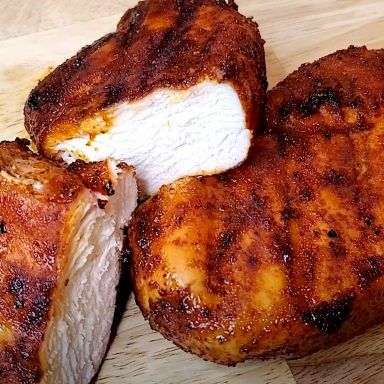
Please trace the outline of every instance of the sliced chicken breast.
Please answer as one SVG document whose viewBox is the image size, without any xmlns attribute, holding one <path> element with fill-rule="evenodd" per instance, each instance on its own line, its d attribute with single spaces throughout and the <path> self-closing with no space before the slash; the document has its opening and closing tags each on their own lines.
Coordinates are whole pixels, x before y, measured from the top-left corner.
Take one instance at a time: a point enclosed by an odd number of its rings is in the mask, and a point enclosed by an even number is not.
<svg viewBox="0 0 384 384">
<path fill-rule="evenodd" d="M 129 239 L 132 250 L 132 277 L 136 300 L 151 326 L 185 350 L 212 361 L 230 365 L 254 357 L 301 356 L 349 339 L 384 321 L 384 209 L 383 179 L 384 145 L 384 51 L 370 51 L 364 48 L 349 48 L 302 67 L 269 92 L 267 109 L 268 133 L 255 137 L 255 145 L 248 161 L 236 169 L 216 176 L 183 179 L 165 188 L 137 209 L 131 223 Z"/>
<path fill-rule="evenodd" d="M 239 14 L 233 2 L 210 0 L 146 0 L 127 12 L 120 21 L 117 31 L 84 48 L 75 56 L 57 68 L 32 91 L 25 106 L 25 121 L 27 129 L 42 154 L 70 163 L 76 160 L 98 161 L 110 158 L 135 166 L 142 195 L 153 194 L 162 185 L 188 175 L 214 174 L 236 166 L 246 158 L 254 130 L 258 128 L 265 96 L 266 82 L 263 44 L 256 23 Z"/>
<path fill-rule="evenodd" d="M 132 168 L 109 161 L 88 165 L 76 163 L 69 172 L 29 151 L 24 140 L 0 143 L 0 267 L 0 383 L 88 384 L 97 371 L 105 354 L 112 323 L 121 265 L 120 253 L 123 246 L 123 228 L 129 219 L 137 201 L 137 188 Z"/>
</svg>

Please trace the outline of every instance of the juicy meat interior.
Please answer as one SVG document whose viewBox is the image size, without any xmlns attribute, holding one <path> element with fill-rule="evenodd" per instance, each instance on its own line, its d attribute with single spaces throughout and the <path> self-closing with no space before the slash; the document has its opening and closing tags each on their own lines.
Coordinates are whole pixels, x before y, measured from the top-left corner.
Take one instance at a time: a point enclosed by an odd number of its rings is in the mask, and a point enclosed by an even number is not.
<svg viewBox="0 0 384 384">
<path fill-rule="evenodd" d="M 120 255 L 123 244 L 123 227 L 128 222 L 137 200 L 137 189 L 132 168 L 109 161 L 89 165 L 75 164 L 69 172 L 30 152 L 23 141 L 0 144 L 0 201 L 2 208 L 0 216 L 1 227 L 0 240 L 1 263 L 0 288 L 3 293 L 0 299 L 0 381 L 10 383 L 88 383 L 98 370 L 106 349 L 113 317 L 121 264 Z"/>
<path fill-rule="evenodd" d="M 142 195 L 153 194 L 163 185 L 184 176 L 219 173 L 235 166 L 246 159 L 253 133 L 258 127 L 265 96 L 266 85 L 263 43 L 255 23 L 238 13 L 235 4 L 214 0 L 146 0 L 124 14 L 116 32 L 108 35 L 83 49 L 75 56 L 58 67 L 31 92 L 25 107 L 25 126 L 42 153 L 69 163 L 75 160 L 98 161 L 109 157 L 135 166 Z"/>
<path fill-rule="evenodd" d="M 384 305 L 384 195 L 382 184 L 384 177 L 383 127 L 384 119 L 384 51 L 370 51 L 364 48 L 350 48 L 303 66 L 269 92 L 267 110 L 267 133 L 257 136 L 250 158 L 241 167 L 218 176 L 187 178 L 162 189 L 136 211 L 130 227 L 130 245 L 133 251 L 132 276 L 136 300 L 152 327 L 186 350 L 218 363 L 233 364 L 250 358 L 283 355 L 301 356 L 350 338 L 383 321 L 384 312 L 378 309 Z"/>
</svg>

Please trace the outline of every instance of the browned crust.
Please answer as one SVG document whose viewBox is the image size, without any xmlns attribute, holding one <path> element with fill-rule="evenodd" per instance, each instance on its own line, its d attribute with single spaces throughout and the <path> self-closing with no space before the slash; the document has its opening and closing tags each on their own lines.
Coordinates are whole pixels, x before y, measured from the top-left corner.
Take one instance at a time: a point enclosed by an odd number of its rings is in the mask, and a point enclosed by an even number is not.
<svg viewBox="0 0 384 384">
<path fill-rule="evenodd" d="M 186 350 L 218 363 L 233 364 L 250 358 L 289 355 L 301 356 L 346 340 L 384 321 L 384 312 L 379 310 L 384 303 L 384 196 L 383 187 L 384 138 L 382 131 L 384 120 L 384 51 L 369 51 L 364 48 L 349 48 L 302 67 L 269 92 L 267 117 L 269 133 L 256 137 L 253 152 L 247 162 L 238 168 L 218 176 L 185 179 L 161 190 L 157 195 L 143 205 L 135 212 L 129 233 L 132 252 L 132 279 L 137 302 L 152 327 Z M 189 279 L 194 275 L 193 285 L 181 286 L 178 279 Z M 271 306 L 263 307 L 265 298 L 258 293 L 268 294 Z M 179 268 L 177 277 L 173 268 Z"/>
<path fill-rule="evenodd" d="M 61 65 L 49 75 L 31 92 L 25 107 L 25 122 L 26 128 L 42 153 L 49 154 L 50 137 L 56 142 L 80 133 L 79 123 L 85 118 L 100 113 L 108 126 L 108 116 L 103 114 L 106 109 L 123 101 L 138 99 L 158 88 L 187 88 L 207 78 L 222 82 L 227 81 L 233 84 L 241 99 L 248 121 L 248 125 L 251 130 L 255 129 L 261 115 L 266 87 L 265 66 L 263 44 L 255 22 L 237 13 L 234 3 L 218 0 L 146 0 L 125 14 L 119 23 L 117 31 L 82 49 L 78 54 Z"/>
<path fill-rule="evenodd" d="M 348 132 L 352 129 L 359 130 L 364 129 L 370 116 L 374 115 L 383 102 L 384 98 L 383 84 L 384 80 L 384 50 L 369 50 L 365 47 L 350 47 L 346 50 L 340 50 L 311 64 L 305 64 L 281 82 L 268 95 L 268 125 L 269 129 L 276 132 L 281 131 L 300 134 L 320 131 L 325 132 L 329 127 L 344 132 Z M 358 111 L 357 122 L 350 122 L 337 114 L 342 109 L 349 109 Z M 316 113 L 320 110 L 328 109 L 334 118 L 329 120 L 329 115 Z M 338 118 L 338 128 L 334 120 Z"/>
</svg>

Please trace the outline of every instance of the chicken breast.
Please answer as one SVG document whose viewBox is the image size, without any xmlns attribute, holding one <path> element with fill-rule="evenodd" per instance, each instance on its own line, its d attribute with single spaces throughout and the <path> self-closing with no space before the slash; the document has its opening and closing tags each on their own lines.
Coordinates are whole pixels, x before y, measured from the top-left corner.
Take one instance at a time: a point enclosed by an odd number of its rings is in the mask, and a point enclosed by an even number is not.
<svg viewBox="0 0 384 384">
<path fill-rule="evenodd" d="M 383 321 L 384 313 L 380 308 L 384 305 L 384 194 L 382 186 L 384 178 L 384 136 L 383 131 L 384 117 L 384 51 L 370 51 L 363 48 L 350 48 L 304 66 L 275 87 L 268 95 L 267 132 L 256 137 L 250 158 L 241 166 L 222 175 L 184 179 L 161 189 L 159 193 L 138 208 L 131 223 L 129 239 L 132 252 L 132 278 L 137 302 L 151 326 L 185 350 L 218 363 L 231 365 L 249 358 L 280 356 L 302 356 L 350 338 Z"/>
<path fill-rule="evenodd" d="M 120 255 L 123 244 L 123 228 L 129 219 L 137 201 L 137 189 L 132 168 L 109 161 L 92 165 L 74 164 L 71 171 L 67 171 L 31 152 L 27 148 L 28 141 L 18 140 L 14 142 L 0 142 L 0 286 L 0 383 L 88 384 L 98 370 L 105 353 L 110 333 L 121 266 Z"/>
<path fill-rule="evenodd" d="M 246 158 L 254 129 L 258 128 L 266 91 L 265 66 L 263 44 L 256 23 L 238 13 L 232 0 L 229 5 L 223 0 L 147 0 L 140 3 L 124 15 L 115 32 L 82 49 L 78 54 L 58 67 L 31 92 L 25 107 L 25 124 L 40 152 L 47 156 L 63 159 L 67 164 L 79 159 L 90 161 L 99 161 L 110 158 L 135 166 L 142 195 L 153 194 L 162 185 L 184 176 L 218 173 L 235 166 Z"/>
</svg>

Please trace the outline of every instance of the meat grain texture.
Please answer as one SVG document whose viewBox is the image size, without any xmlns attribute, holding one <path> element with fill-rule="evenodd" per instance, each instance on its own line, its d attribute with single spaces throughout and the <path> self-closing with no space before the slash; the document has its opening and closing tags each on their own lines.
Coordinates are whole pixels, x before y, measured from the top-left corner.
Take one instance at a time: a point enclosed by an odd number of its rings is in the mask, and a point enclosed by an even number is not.
<svg viewBox="0 0 384 384">
<path fill-rule="evenodd" d="M 57 68 L 32 91 L 25 106 L 25 125 L 42 154 L 71 163 L 76 159 L 99 161 L 109 157 L 135 166 L 142 195 L 153 194 L 163 185 L 184 176 L 219 173 L 233 167 L 244 161 L 248 153 L 254 131 L 258 129 L 267 88 L 263 44 L 256 23 L 238 13 L 235 3 L 222 0 L 147 0 L 140 3 L 123 16 L 116 31 L 86 47 Z"/>
<path fill-rule="evenodd" d="M 0 383 L 14 384 L 51 383 L 73 384 L 88 383 L 98 370 L 106 350 L 111 328 L 121 265 L 120 254 L 123 244 L 123 227 L 128 221 L 137 201 L 137 189 L 132 168 L 107 161 L 90 165 L 74 164 L 70 172 L 28 150 L 26 140 L 16 140 L 16 142 L 0 142 L 0 340 Z"/>
<path fill-rule="evenodd" d="M 256 137 L 249 159 L 238 168 L 218 176 L 187 178 L 166 187 L 136 210 L 130 229 L 130 244 L 133 256 L 131 273 L 136 300 L 151 326 L 185 350 L 218 363 L 231 365 L 254 357 L 302 356 L 348 339 L 383 321 L 384 273 L 384 193 L 382 189 L 384 153 L 383 117 L 384 105 L 384 52 L 351 47 L 302 67 L 276 86 L 268 95 L 267 122 L 266 131 Z"/>
</svg>

